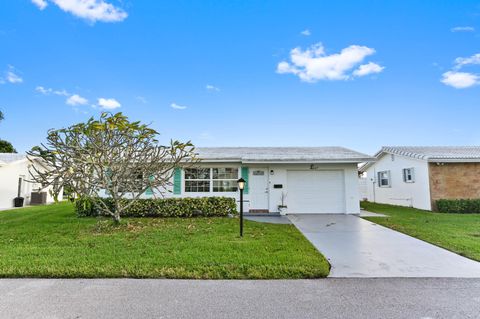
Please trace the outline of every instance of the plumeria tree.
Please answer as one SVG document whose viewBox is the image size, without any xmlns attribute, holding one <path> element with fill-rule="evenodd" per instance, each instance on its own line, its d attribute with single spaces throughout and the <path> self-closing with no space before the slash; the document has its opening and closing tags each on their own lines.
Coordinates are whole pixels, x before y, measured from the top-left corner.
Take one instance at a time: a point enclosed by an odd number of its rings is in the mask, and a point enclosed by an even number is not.
<svg viewBox="0 0 480 319">
<path fill-rule="evenodd" d="M 197 161 L 194 150 L 194 146 L 189 142 L 171 141 L 169 145 L 160 145 L 157 139 L 159 133 L 147 125 L 129 121 L 127 117 L 121 113 L 114 114 L 102 113 L 99 119 L 90 118 L 86 123 L 80 123 L 66 128 L 49 131 L 46 143 L 34 148 L 28 153 L 30 158 L 40 159 L 43 164 L 41 168 L 37 165 L 31 165 L 31 174 L 34 182 L 40 183 L 45 187 L 52 186 L 54 192 L 60 192 L 63 187 L 67 186 L 79 196 L 91 197 L 99 210 L 113 218 L 116 222 L 120 222 L 120 216 L 149 189 L 156 196 L 164 194 L 170 186 L 173 172 L 176 167 L 187 165 Z M 112 206 L 102 199 L 109 196 Z M 125 197 L 131 200 L 125 201 Z"/>
</svg>

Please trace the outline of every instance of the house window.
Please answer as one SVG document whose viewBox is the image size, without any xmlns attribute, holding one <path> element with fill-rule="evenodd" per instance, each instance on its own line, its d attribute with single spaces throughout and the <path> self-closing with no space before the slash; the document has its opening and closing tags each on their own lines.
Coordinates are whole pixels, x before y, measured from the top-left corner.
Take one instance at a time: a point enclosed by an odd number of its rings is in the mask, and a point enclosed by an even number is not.
<svg viewBox="0 0 480 319">
<path fill-rule="evenodd" d="M 403 178 L 404 182 L 409 183 L 414 183 L 415 180 L 414 175 L 414 168 L 406 168 L 404 169 L 403 170 Z"/>
<path fill-rule="evenodd" d="M 213 192 L 236 192 L 237 190 L 238 168 L 212 168 L 213 184 Z"/>
<path fill-rule="evenodd" d="M 185 192 L 210 192 L 210 183 L 211 173 L 209 168 L 186 168 L 185 171 Z"/>
<path fill-rule="evenodd" d="M 237 190 L 238 168 L 230 167 L 224 167 L 220 168 L 189 168 L 185 169 L 185 192 L 236 192 Z"/>
<path fill-rule="evenodd" d="M 143 190 L 144 183 L 143 182 L 143 173 L 138 171 L 134 171 L 131 177 L 125 179 L 125 182 L 119 185 L 118 186 L 118 192 L 121 193 L 135 193 L 139 192 Z"/>
<path fill-rule="evenodd" d="M 381 187 L 389 187 L 391 186 L 390 177 L 390 171 L 380 171 L 382 172 L 378 172 L 378 186 Z"/>
</svg>

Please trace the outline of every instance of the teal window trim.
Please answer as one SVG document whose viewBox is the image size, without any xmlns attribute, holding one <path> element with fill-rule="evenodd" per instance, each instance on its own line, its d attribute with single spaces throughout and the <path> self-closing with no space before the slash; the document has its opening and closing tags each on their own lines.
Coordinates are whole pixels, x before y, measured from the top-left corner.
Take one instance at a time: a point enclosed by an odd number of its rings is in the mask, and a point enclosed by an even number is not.
<svg viewBox="0 0 480 319">
<path fill-rule="evenodd" d="M 153 189 L 150 187 L 148 187 L 145 192 L 145 195 L 149 195 L 149 196 L 153 195 Z M 152 176 L 149 176 L 149 181 L 153 181 L 154 180 L 154 176 L 150 175 Z"/>
<path fill-rule="evenodd" d="M 174 169 L 173 184 L 173 194 L 177 195 L 181 194 L 182 177 L 181 175 L 182 173 L 181 168 L 176 168 Z"/>
<path fill-rule="evenodd" d="M 249 192 L 249 167 L 244 166 L 242 167 L 241 168 L 241 177 L 246 181 L 244 189 L 244 194 L 248 194 Z"/>
</svg>

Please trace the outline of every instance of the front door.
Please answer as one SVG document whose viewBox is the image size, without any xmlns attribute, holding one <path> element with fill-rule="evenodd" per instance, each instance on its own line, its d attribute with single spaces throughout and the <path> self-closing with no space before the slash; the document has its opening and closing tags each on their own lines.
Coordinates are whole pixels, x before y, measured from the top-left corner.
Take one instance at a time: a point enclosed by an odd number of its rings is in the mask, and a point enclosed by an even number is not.
<svg viewBox="0 0 480 319">
<path fill-rule="evenodd" d="M 254 168 L 250 170 L 249 182 L 250 182 L 249 188 L 250 194 L 250 212 L 263 212 L 268 213 L 269 209 L 269 201 L 268 194 L 269 190 L 268 183 L 268 168 Z"/>
</svg>

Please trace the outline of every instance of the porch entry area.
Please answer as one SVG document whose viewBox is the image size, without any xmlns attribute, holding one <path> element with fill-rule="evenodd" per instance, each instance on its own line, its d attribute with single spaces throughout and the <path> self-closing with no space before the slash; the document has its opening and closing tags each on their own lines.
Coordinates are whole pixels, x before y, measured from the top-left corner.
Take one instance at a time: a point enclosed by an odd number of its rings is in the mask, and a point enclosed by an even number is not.
<svg viewBox="0 0 480 319">
<path fill-rule="evenodd" d="M 249 180 L 250 186 L 249 185 L 250 197 L 250 206 L 249 213 L 255 214 L 258 213 L 269 213 L 269 181 L 268 168 L 250 168 Z"/>
</svg>

